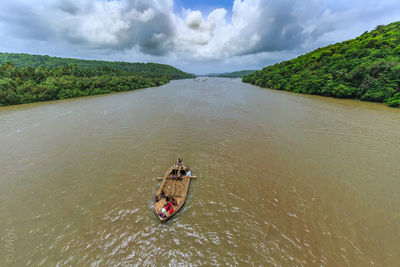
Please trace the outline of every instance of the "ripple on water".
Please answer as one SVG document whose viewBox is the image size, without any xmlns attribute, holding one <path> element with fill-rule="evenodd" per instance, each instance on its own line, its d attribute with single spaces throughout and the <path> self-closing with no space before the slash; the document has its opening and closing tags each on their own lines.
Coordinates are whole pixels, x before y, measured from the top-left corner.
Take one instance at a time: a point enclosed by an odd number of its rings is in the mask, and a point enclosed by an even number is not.
<svg viewBox="0 0 400 267">
<path fill-rule="evenodd" d="M 295 95 L 253 87 L 236 80 L 210 79 L 206 82 L 174 81 L 162 87 L 97 97 L 39 104 L 11 109 L 0 107 L 1 176 L 0 181 L 0 221 L 13 220 L 16 233 L 15 265 L 56 266 L 196 265 L 283 266 L 331 265 L 340 266 L 394 266 L 400 261 L 398 217 L 400 204 L 397 160 L 400 149 L 398 143 L 400 128 L 398 111 L 380 108 L 372 104 Z M 161 224 L 153 212 L 152 200 L 159 183 L 155 178 L 162 175 L 179 154 L 184 158 L 198 178 L 192 181 L 188 200 L 180 213 L 165 224 Z"/>
</svg>

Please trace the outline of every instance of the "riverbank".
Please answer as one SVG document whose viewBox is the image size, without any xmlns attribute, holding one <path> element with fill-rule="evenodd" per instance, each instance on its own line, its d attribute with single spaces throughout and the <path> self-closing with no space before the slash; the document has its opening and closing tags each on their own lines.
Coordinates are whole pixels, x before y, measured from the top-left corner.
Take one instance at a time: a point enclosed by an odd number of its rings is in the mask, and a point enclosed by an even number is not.
<svg viewBox="0 0 400 267">
<path fill-rule="evenodd" d="M 30 103 L 64 99 L 126 91 L 159 86 L 167 83 L 174 79 L 192 78 L 193 75 L 186 73 L 168 65 L 149 63 L 109 62 L 105 61 L 85 60 L 66 58 L 60 58 L 36 55 L 5 53 L 0 53 L 0 63 L 3 62 L 0 66 L 0 106 Z"/>
<path fill-rule="evenodd" d="M 164 77 L 158 77 L 134 75 L 126 71 L 83 68 L 72 66 L 64 66 L 53 68 L 47 68 L 41 67 L 35 68 L 24 68 L 18 67 L 12 64 L 4 64 L 0 66 L 0 105 L 10 105 L 57 100 L 118 92 L 128 91 L 143 88 L 159 86 L 168 83 L 170 80 Z"/>
<path fill-rule="evenodd" d="M 270 66 L 244 77 L 242 81 L 263 87 L 300 93 L 333 97 L 355 99 L 365 101 L 384 103 L 392 107 L 400 107 L 400 21 L 384 26 L 377 26 L 375 30 L 365 33 L 354 39 L 320 48 L 291 60 Z"/>
</svg>

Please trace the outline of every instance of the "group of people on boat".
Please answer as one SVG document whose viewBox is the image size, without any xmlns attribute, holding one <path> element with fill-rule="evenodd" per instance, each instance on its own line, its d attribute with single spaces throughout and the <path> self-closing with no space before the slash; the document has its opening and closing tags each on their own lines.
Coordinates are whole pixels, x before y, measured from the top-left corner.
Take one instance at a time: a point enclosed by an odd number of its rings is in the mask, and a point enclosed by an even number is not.
<svg viewBox="0 0 400 267">
<path fill-rule="evenodd" d="M 179 206 L 176 200 L 173 195 L 169 195 L 171 194 L 170 190 L 166 191 L 169 193 L 166 193 L 162 188 L 160 195 L 156 195 L 155 200 L 156 203 L 162 200 L 163 198 L 166 201 L 162 209 L 159 211 L 158 216 L 163 219 L 165 219 L 169 216 L 175 212 L 174 206 L 175 207 Z M 176 180 L 174 179 L 182 180 L 182 176 L 191 176 L 191 172 L 188 166 L 184 167 L 183 161 L 179 156 L 178 161 L 178 163 L 174 164 L 174 167 L 171 172 L 170 175 L 172 175 L 172 179 Z"/>
<path fill-rule="evenodd" d="M 172 171 L 172 177 L 173 179 L 177 179 L 181 180 L 182 178 L 182 176 L 191 176 L 191 172 L 188 165 L 186 171 L 184 168 L 183 161 L 179 156 L 178 161 L 178 163 L 173 165 L 175 166 L 173 167 L 178 167 L 178 169 Z"/>
</svg>

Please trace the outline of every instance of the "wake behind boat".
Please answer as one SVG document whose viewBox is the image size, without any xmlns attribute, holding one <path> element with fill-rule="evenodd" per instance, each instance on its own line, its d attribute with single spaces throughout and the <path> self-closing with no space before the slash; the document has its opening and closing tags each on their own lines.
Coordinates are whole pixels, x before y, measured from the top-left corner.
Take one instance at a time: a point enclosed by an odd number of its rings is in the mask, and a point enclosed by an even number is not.
<svg viewBox="0 0 400 267">
<path fill-rule="evenodd" d="M 165 222 L 176 214 L 182 207 L 185 203 L 188 191 L 191 178 L 195 178 L 195 176 L 191 176 L 191 173 L 189 167 L 183 163 L 179 157 L 178 163 L 171 166 L 166 172 L 163 178 L 160 187 L 157 192 L 155 198 L 154 209 L 157 215 L 161 222 Z"/>
</svg>

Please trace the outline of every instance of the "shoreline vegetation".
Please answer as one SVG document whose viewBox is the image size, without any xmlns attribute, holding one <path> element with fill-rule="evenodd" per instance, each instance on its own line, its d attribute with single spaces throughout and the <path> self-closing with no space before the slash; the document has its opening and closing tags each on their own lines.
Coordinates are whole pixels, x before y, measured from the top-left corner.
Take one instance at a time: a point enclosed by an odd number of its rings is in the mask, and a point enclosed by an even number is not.
<svg viewBox="0 0 400 267">
<path fill-rule="evenodd" d="M 305 94 L 310 94 L 341 98 L 345 98 L 384 103 L 392 107 L 400 107 L 400 22 L 395 22 L 385 26 L 380 25 L 370 32 L 366 32 L 357 38 L 320 48 L 299 57 L 270 66 L 243 77 L 241 81 L 262 87 Z"/>
<path fill-rule="evenodd" d="M 253 73 L 257 71 L 255 70 L 240 70 L 242 71 L 237 71 L 225 73 L 212 73 L 205 76 L 212 77 L 229 78 L 242 78 L 245 76 Z"/>
<path fill-rule="evenodd" d="M 5 53 L 0 53 L 0 106 L 12 105 L 63 99 L 127 91 L 143 88 L 159 86 L 167 83 L 175 79 L 194 78 L 192 74 L 183 72 L 171 66 L 167 65 L 152 63 L 140 63 L 114 62 L 90 60 L 85 60 L 44 56 L 23 54 Z"/>
</svg>

